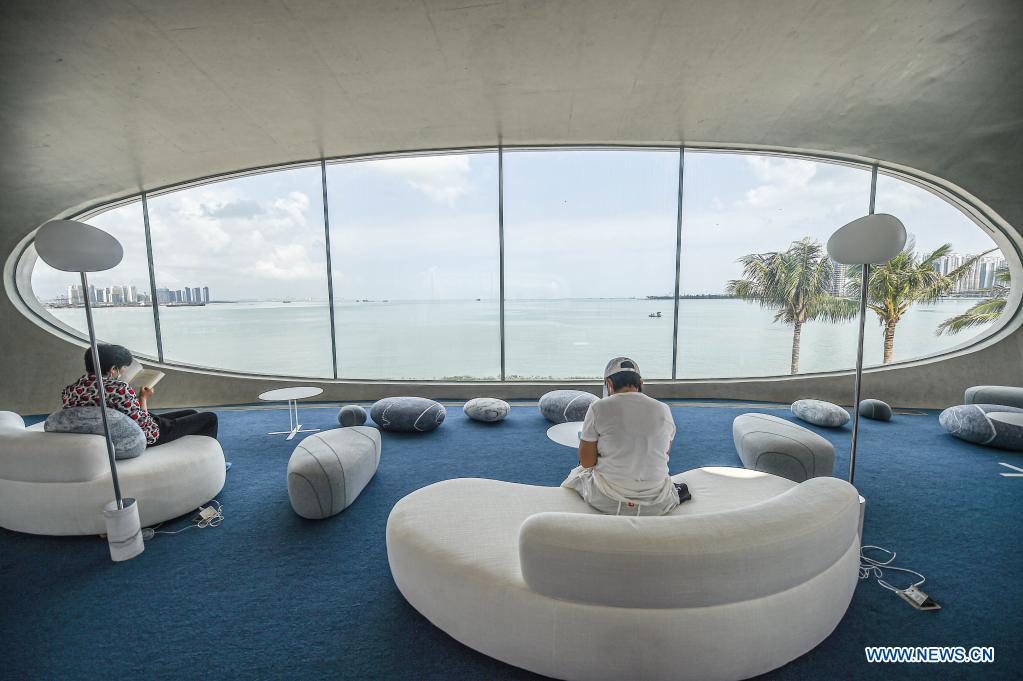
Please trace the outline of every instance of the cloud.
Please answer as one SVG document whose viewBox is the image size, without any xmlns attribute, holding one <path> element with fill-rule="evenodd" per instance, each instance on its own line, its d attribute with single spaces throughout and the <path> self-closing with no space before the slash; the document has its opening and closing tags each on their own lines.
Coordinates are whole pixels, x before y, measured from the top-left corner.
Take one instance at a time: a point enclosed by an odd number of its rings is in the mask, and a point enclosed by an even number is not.
<svg viewBox="0 0 1023 681">
<path fill-rule="evenodd" d="M 745 199 L 750 206 L 767 207 L 786 201 L 793 192 L 805 190 L 817 174 L 817 164 L 796 159 L 776 158 L 765 156 L 745 156 L 746 161 L 756 179 L 761 183 L 746 192 Z"/>
<path fill-rule="evenodd" d="M 205 217 L 216 219 L 230 219 L 235 218 L 246 219 L 250 219 L 263 213 L 263 208 L 257 201 L 253 200 L 242 199 L 209 205 L 210 204 L 200 204 L 199 209 L 200 213 Z"/>
<path fill-rule="evenodd" d="M 370 162 L 370 167 L 378 172 L 403 178 L 409 186 L 418 191 L 437 203 L 453 207 L 458 199 L 474 190 L 469 178 L 471 171 L 470 155 L 441 155 L 441 156 L 386 159 Z"/>
<path fill-rule="evenodd" d="M 150 204 L 158 286 L 175 289 L 184 286 L 210 285 L 212 297 L 219 299 L 280 298 L 326 298 L 324 237 L 321 217 L 311 218 L 310 211 L 319 212 L 319 200 L 314 210 L 308 190 L 277 186 L 278 178 L 262 175 L 254 180 L 214 184 L 165 196 Z"/>
</svg>

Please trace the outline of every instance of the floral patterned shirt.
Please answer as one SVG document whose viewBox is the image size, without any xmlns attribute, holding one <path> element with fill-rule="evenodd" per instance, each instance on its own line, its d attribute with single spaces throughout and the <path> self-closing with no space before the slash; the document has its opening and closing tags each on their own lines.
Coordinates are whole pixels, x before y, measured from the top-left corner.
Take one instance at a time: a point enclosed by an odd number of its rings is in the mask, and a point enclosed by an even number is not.
<svg viewBox="0 0 1023 681">
<path fill-rule="evenodd" d="M 159 428 L 155 418 L 142 408 L 134 390 L 126 382 L 108 378 L 103 381 L 106 394 L 106 403 L 108 407 L 124 413 L 138 423 L 146 437 L 147 444 L 154 445 L 159 437 Z M 74 383 L 65 387 L 62 392 L 62 402 L 64 408 L 80 406 L 94 406 L 98 404 L 96 397 L 96 375 L 87 373 Z"/>
</svg>

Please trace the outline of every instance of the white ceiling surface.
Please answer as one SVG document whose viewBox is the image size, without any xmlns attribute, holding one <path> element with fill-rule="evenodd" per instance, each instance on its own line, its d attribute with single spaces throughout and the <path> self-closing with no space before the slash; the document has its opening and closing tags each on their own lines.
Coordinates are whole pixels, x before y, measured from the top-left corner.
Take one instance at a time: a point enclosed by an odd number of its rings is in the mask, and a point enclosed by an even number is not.
<svg viewBox="0 0 1023 681">
<path fill-rule="evenodd" d="M 6 256 L 19 238 L 64 209 L 201 176 L 288 161 L 380 151 L 504 144 L 559 143 L 721 143 L 771 145 L 846 153 L 908 165 L 960 184 L 1019 227 L 1023 224 L 1023 3 L 1017 0 L 662 0 L 497 1 L 162 0 L 5 0 L 0 6 L 0 159 L 0 243 Z"/>
</svg>

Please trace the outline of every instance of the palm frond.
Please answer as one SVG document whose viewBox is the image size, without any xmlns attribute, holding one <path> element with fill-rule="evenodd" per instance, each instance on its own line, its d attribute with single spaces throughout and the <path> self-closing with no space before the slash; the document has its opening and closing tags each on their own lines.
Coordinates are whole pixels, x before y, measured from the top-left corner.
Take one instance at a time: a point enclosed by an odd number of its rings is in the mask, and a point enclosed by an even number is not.
<svg viewBox="0 0 1023 681">
<path fill-rule="evenodd" d="M 1006 304 L 1006 297 L 996 297 L 979 302 L 964 312 L 946 320 L 939 325 L 936 331 L 936 335 L 954 335 L 966 329 L 988 324 L 996 320 L 1004 311 Z"/>
</svg>

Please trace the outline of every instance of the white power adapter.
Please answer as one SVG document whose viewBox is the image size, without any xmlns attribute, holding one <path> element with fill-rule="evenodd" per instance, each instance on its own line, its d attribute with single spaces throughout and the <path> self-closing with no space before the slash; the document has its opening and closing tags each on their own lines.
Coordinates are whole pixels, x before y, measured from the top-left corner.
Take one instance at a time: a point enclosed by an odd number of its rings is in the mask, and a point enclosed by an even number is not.
<svg viewBox="0 0 1023 681">
<path fill-rule="evenodd" d="M 217 517 L 221 515 L 219 512 L 211 506 L 205 507 L 200 507 L 199 511 L 199 515 L 202 521 L 208 522 Z"/>
<path fill-rule="evenodd" d="M 897 590 L 896 593 L 916 609 L 927 611 L 941 609 L 941 606 L 915 585 L 912 585 L 903 590 Z"/>
</svg>

